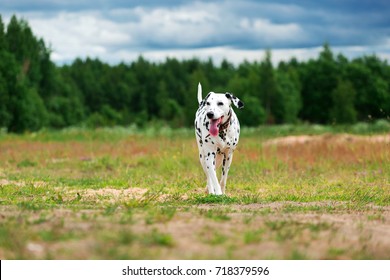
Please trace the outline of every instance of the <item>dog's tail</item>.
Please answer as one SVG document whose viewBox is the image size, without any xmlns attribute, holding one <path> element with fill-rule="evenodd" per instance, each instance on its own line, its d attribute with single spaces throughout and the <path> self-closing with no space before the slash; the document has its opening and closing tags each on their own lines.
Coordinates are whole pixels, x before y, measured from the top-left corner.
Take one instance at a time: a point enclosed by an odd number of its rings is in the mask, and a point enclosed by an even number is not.
<svg viewBox="0 0 390 280">
<path fill-rule="evenodd" d="M 199 81 L 198 86 L 198 91 L 197 95 L 198 103 L 200 104 L 202 100 L 202 87 Z"/>
</svg>

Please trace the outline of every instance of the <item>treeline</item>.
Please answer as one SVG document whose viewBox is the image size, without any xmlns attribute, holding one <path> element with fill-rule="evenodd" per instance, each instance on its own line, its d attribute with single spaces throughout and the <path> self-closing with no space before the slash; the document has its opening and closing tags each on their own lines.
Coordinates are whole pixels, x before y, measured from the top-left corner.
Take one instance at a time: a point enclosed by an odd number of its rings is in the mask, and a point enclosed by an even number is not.
<svg viewBox="0 0 390 280">
<path fill-rule="evenodd" d="M 158 124 L 165 123 L 173 127 L 192 126 L 196 109 L 198 105 L 196 95 L 198 82 L 202 83 L 203 91 L 232 92 L 245 102 L 245 108 L 238 113 L 241 123 L 246 126 L 256 126 L 266 123 L 272 124 L 305 122 L 325 124 L 341 124 L 390 118 L 390 65 L 374 55 L 349 60 L 341 54 L 335 55 L 326 44 L 317 58 L 301 63 L 295 59 L 273 66 L 271 62 L 271 51 L 266 51 L 263 59 L 259 62 L 244 62 L 236 66 L 225 60 L 218 66 L 212 62 L 195 59 L 180 61 L 168 58 L 164 63 L 152 63 L 140 57 L 136 61 L 112 66 L 97 59 L 76 59 L 71 65 L 57 66 L 50 59 L 51 50 L 42 39 L 36 37 L 26 21 L 13 16 L 6 28 L 0 16 L 0 126 L 12 132 L 33 131 L 43 127 L 60 128 L 75 125 L 83 125 L 92 127 L 135 124 L 142 126 L 154 122 Z"/>
</svg>

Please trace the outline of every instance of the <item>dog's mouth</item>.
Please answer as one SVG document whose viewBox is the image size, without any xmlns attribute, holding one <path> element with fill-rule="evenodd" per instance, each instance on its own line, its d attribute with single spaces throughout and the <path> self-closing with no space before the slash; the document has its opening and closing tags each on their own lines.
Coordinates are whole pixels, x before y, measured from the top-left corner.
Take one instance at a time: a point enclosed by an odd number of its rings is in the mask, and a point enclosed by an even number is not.
<svg viewBox="0 0 390 280">
<path fill-rule="evenodd" d="M 219 128 L 223 118 L 223 116 L 217 119 L 211 119 L 210 122 L 210 127 L 209 131 L 212 136 L 217 136 L 219 133 Z"/>
</svg>

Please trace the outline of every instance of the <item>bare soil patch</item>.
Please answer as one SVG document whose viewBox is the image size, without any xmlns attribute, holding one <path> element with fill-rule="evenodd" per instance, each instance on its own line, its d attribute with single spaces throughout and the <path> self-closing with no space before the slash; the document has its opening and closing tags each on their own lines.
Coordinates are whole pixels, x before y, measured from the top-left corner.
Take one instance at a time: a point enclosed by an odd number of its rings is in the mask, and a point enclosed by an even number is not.
<svg viewBox="0 0 390 280">
<path fill-rule="evenodd" d="M 323 142 L 330 142 L 338 144 L 352 143 L 355 142 L 378 143 L 390 143 L 390 134 L 384 135 L 364 136 L 348 134 L 336 134 L 338 135 L 330 134 L 325 134 L 323 135 L 307 135 L 291 136 L 276 138 L 268 140 L 263 143 L 264 146 L 276 145 L 285 146 L 301 144 L 305 144 Z"/>
<path fill-rule="evenodd" d="M 100 189 L 94 190 L 96 189 L 89 189 L 82 191 L 81 192 L 88 197 L 92 198 L 100 196 L 111 197 L 115 199 L 121 198 L 121 197 L 125 199 L 132 198 L 138 199 L 142 197 L 149 190 L 145 188 L 139 188 L 135 187 L 124 189 L 118 189 L 112 188 L 108 186 L 108 187 Z"/>
</svg>

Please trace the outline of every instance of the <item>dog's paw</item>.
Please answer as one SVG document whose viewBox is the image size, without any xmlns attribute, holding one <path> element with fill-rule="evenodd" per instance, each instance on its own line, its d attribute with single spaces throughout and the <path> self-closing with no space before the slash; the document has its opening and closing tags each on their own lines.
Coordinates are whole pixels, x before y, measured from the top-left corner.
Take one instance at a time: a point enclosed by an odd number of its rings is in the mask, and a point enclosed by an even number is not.
<svg viewBox="0 0 390 280">
<path fill-rule="evenodd" d="M 211 191 L 207 185 L 205 189 L 205 194 L 215 194 L 215 193 L 214 189 L 211 189 Z"/>
</svg>

